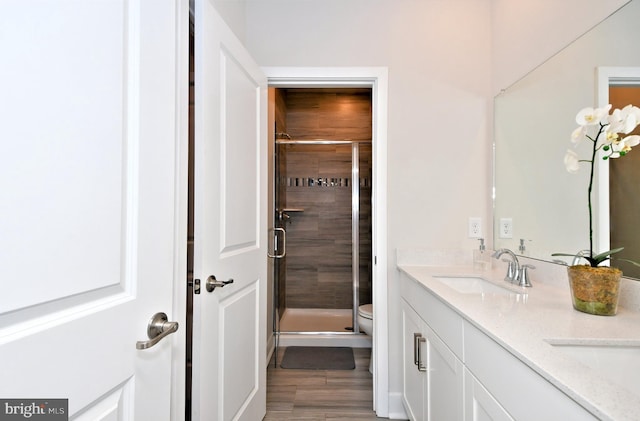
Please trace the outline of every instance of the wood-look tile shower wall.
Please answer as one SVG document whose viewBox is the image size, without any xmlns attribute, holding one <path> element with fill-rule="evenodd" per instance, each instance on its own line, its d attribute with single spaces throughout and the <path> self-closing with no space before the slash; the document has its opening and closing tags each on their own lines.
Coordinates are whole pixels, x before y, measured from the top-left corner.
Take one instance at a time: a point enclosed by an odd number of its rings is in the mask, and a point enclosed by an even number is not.
<svg viewBox="0 0 640 421">
<path fill-rule="evenodd" d="M 286 223 L 287 239 L 287 256 L 280 270 L 285 282 L 280 282 L 281 305 L 291 308 L 351 308 L 353 303 L 351 222 L 352 216 L 352 145 L 281 145 L 286 151 L 279 160 L 281 175 L 278 188 L 286 208 L 304 209 L 304 212 L 289 212 L 290 218 Z M 371 140 L 371 90 L 315 90 L 282 90 L 276 97 L 276 105 L 283 108 L 276 112 L 276 132 L 286 132 L 295 140 L 323 139 L 332 140 Z M 360 282 L 359 297 L 361 303 L 371 303 L 371 144 L 362 144 L 360 156 L 360 230 Z"/>
<path fill-rule="evenodd" d="M 306 140 L 324 139 L 333 140 L 372 140 L 372 118 L 371 89 L 343 89 L 339 91 L 328 89 L 289 89 L 284 93 L 283 98 L 286 105 L 286 131 L 293 139 Z"/>
</svg>

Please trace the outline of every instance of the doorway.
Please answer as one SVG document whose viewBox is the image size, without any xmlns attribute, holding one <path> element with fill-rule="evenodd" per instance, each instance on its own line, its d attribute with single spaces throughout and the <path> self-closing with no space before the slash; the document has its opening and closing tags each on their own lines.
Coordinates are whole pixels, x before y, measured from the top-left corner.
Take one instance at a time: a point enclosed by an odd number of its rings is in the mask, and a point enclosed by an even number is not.
<svg viewBox="0 0 640 421">
<path fill-rule="evenodd" d="M 372 113 L 371 88 L 342 88 L 271 88 L 274 120 L 274 166 L 273 189 L 274 195 L 273 224 L 282 236 L 282 252 L 274 262 L 274 295 L 273 322 L 276 338 L 285 333 L 289 345 L 321 338 L 324 345 L 356 339 L 355 346 L 370 346 L 368 339 L 361 338 L 357 314 L 358 306 L 372 303 L 372 145 Z M 333 335 L 333 341 L 326 335 Z"/>
<path fill-rule="evenodd" d="M 387 267 L 388 263 L 387 236 L 387 115 L 388 89 L 388 68 L 382 67 L 263 67 L 271 88 L 293 88 L 344 88 L 365 87 L 371 89 L 372 117 L 372 201 L 372 287 L 373 321 L 372 355 L 374 392 L 374 408 L 378 416 L 385 417 L 389 416 L 389 400 L 388 341 Z M 274 349 L 275 335 L 270 335 L 268 339 L 270 352 Z M 271 120 L 268 129 L 273 130 L 276 125 Z M 274 195 L 272 191 L 269 196 L 272 201 Z M 269 156 L 273 156 L 275 152 L 271 151 Z M 272 202 L 269 208 L 275 208 Z M 271 138 L 276 138 L 273 131 Z"/>
<path fill-rule="evenodd" d="M 637 240 L 637 231 L 629 228 L 635 226 L 634 216 L 640 206 L 634 194 L 625 189 L 635 184 L 631 181 L 637 165 L 637 157 L 633 158 L 636 153 L 631 153 L 623 159 L 601 161 L 597 167 L 597 204 L 596 225 L 594 229 L 595 248 L 599 250 L 608 250 L 624 246 L 625 250 L 618 254 L 614 255 L 613 260 L 624 272 L 625 277 L 640 278 L 640 273 L 633 265 L 619 259 L 624 258 L 637 261 L 640 250 L 640 244 Z M 598 67 L 596 80 L 597 88 L 596 104 L 612 104 L 613 108 L 621 108 L 630 103 L 637 105 L 638 92 L 640 85 L 640 67 Z"/>
</svg>

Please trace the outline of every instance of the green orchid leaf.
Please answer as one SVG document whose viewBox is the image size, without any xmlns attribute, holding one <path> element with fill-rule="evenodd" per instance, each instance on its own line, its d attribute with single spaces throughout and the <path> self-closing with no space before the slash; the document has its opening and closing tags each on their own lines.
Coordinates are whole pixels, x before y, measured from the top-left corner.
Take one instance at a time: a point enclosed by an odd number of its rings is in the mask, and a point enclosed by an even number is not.
<svg viewBox="0 0 640 421">
<path fill-rule="evenodd" d="M 620 247 L 620 248 L 613 249 L 599 254 L 594 256 L 593 258 L 596 259 L 612 255 L 621 251 L 625 248 L 624 247 Z"/>
<path fill-rule="evenodd" d="M 638 263 L 634 261 L 628 259 L 618 258 L 617 257 L 616 261 L 624 261 L 632 264 L 638 267 L 640 267 L 640 263 Z"/>
<path fill-rule="evenodd" d="M 605 261 L 610 259 L 610 256 L 623 250 L 624 248 L 623 247 L 619 248 L 618 248 L 607 251 L 596 255 L 592 257 L 592 261 L 596 262 L 596 266 Z M 593 267 L 593 262 L 592 265 Z"/>
<path fill-rule="evenodd" d="M 590 266 L 595 267 L 610 259 L 612 254 L 618 253 L 624 249 L 624 247 L 614 249 L 601 253 L 600 253 L 592 257 L 588 256 L 579 256 L 589 262 Z M 575 257 L 578 255 L 575 253 L 554 253 L 550 255 L 553 256 Z M 640 267 L 640 264 L 637 265 Z"/>
</svg>

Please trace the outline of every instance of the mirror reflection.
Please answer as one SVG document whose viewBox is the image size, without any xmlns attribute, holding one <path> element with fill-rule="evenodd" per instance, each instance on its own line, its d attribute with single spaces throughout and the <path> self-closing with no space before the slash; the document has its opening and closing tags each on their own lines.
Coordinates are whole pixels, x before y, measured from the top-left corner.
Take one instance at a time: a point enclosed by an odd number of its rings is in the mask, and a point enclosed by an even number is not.
<svg viewBox="0 0 640 421">
<path fill-rule="evenodd" d="M 574 253 L 589 247 L 589 221 L 587 202 L 588 171 L 585 167 L 577 174 L 568 174 L 562 161 L 567 150 L 571 148 L 570 135 L 576 127 L 575 116 L 581 108 L 598 105 L 600 98 L 609 101 L 609 85 L 598 95 L 598 69 L 640 67 L 640 51 L 635 44 L 640 37 L 637 19 L 640 15 L 640 0 L 629 3 L 495 98 L 495 167 L 494 248 L 508 247 L 520 254 L 548 261 L 556 259 L 550 255 L 555 252 Z M 594 196 L 594 221 L 596 225 L 594 250 L 607 251 L 617 240 L 610 236 L 609 223 L 613 227 L 623 225 L 627 237 L 640 238 L 640 233 L 630 231 L 635 228 L 628 221 L 609 217 L 609 181 L 597 174 Z M 615 186 L 623 186 L 627 189 L 615 205 L 616 209 L 625 208 L 632 221 L 640 213 L 640 204 L 634 204 L 632 199 L 635 184 L 629 181 L 615 182 L 616 170 L 612 168 L 611 183 Z M 606 84 L 624 86 L 640 84 L 640 77 L 636 80 L 622 77 L 607 79 Z M 640 277 L 640 273 L 631 273 L 632 269 L 624 267 L 625 276 Z M 628 253 L 634 252 L 627 239 L 621 239 Z M 634 255 L 625 258 L 640 260 L 640 246 Z M 565 258 L 564 262 L 571 264 L 572 258 Z M 601 203 L 597 203 L 599 198 L 607 198 Z"/>
</svg>

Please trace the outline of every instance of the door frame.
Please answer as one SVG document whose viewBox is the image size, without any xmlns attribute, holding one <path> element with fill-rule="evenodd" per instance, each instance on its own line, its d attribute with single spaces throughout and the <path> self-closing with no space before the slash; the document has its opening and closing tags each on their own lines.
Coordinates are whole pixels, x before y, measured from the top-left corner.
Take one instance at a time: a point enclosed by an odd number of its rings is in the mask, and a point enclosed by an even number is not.
<svg viewBox="0 0 640 421">
<path fill-rule="evenodd" d="M 598 250 L 610 250 L 610 219 L 609 174 L 609 161 L 604 161 L 600 160 L 597 167 L 596 190 L 597 188 L 596 200 L 597 218 L 595 230 L 595 243 L 594 247 Z M 599 106 L 609 104 L 609 86 L 621 83 L 640 84 L 640 67 L 598 67 L 596 70 L 596 103 Z"/>
<path fill-rule="evenodd" d="M 170 420 L 181 420 L 185 419 L 186 401 L 186 388 L 187 296 L 188 206 L 189 126 L 189 51 L 190 9 L 188 1 L 176 1 L 175 5 L 176 9 L 176 53 L 178 57 L 176 61 L 175 78 L 176 102 L 175 106 L 176 154 L 175 170 L 176 174 L 175 180 L 174 231 L 174 244 L 173 305 L 172 312 L 181 327 L 175 336 L 173 344 L 172 363 L 172 384 L 170 392 L 171 407 Z"/>
<path fill-rule="evenodd" d="M 318 87 L 368 87 L 372 88 L 373 126 L 372 140 L 373 166 L 372 217 L 372 246 L 374 263 L 372 277 L 374 320 L 373 352 L 372 356 L 374 369 L 373 382 L 373 406 L 378 416 L 388 417 L 389 411 L 388 337 L 387 274 L 388 253 L 387 246 L 387 129 L 388 69 L 384 67 L 261 67 L 267 77 L 269 87 Z"/>
</svg>

